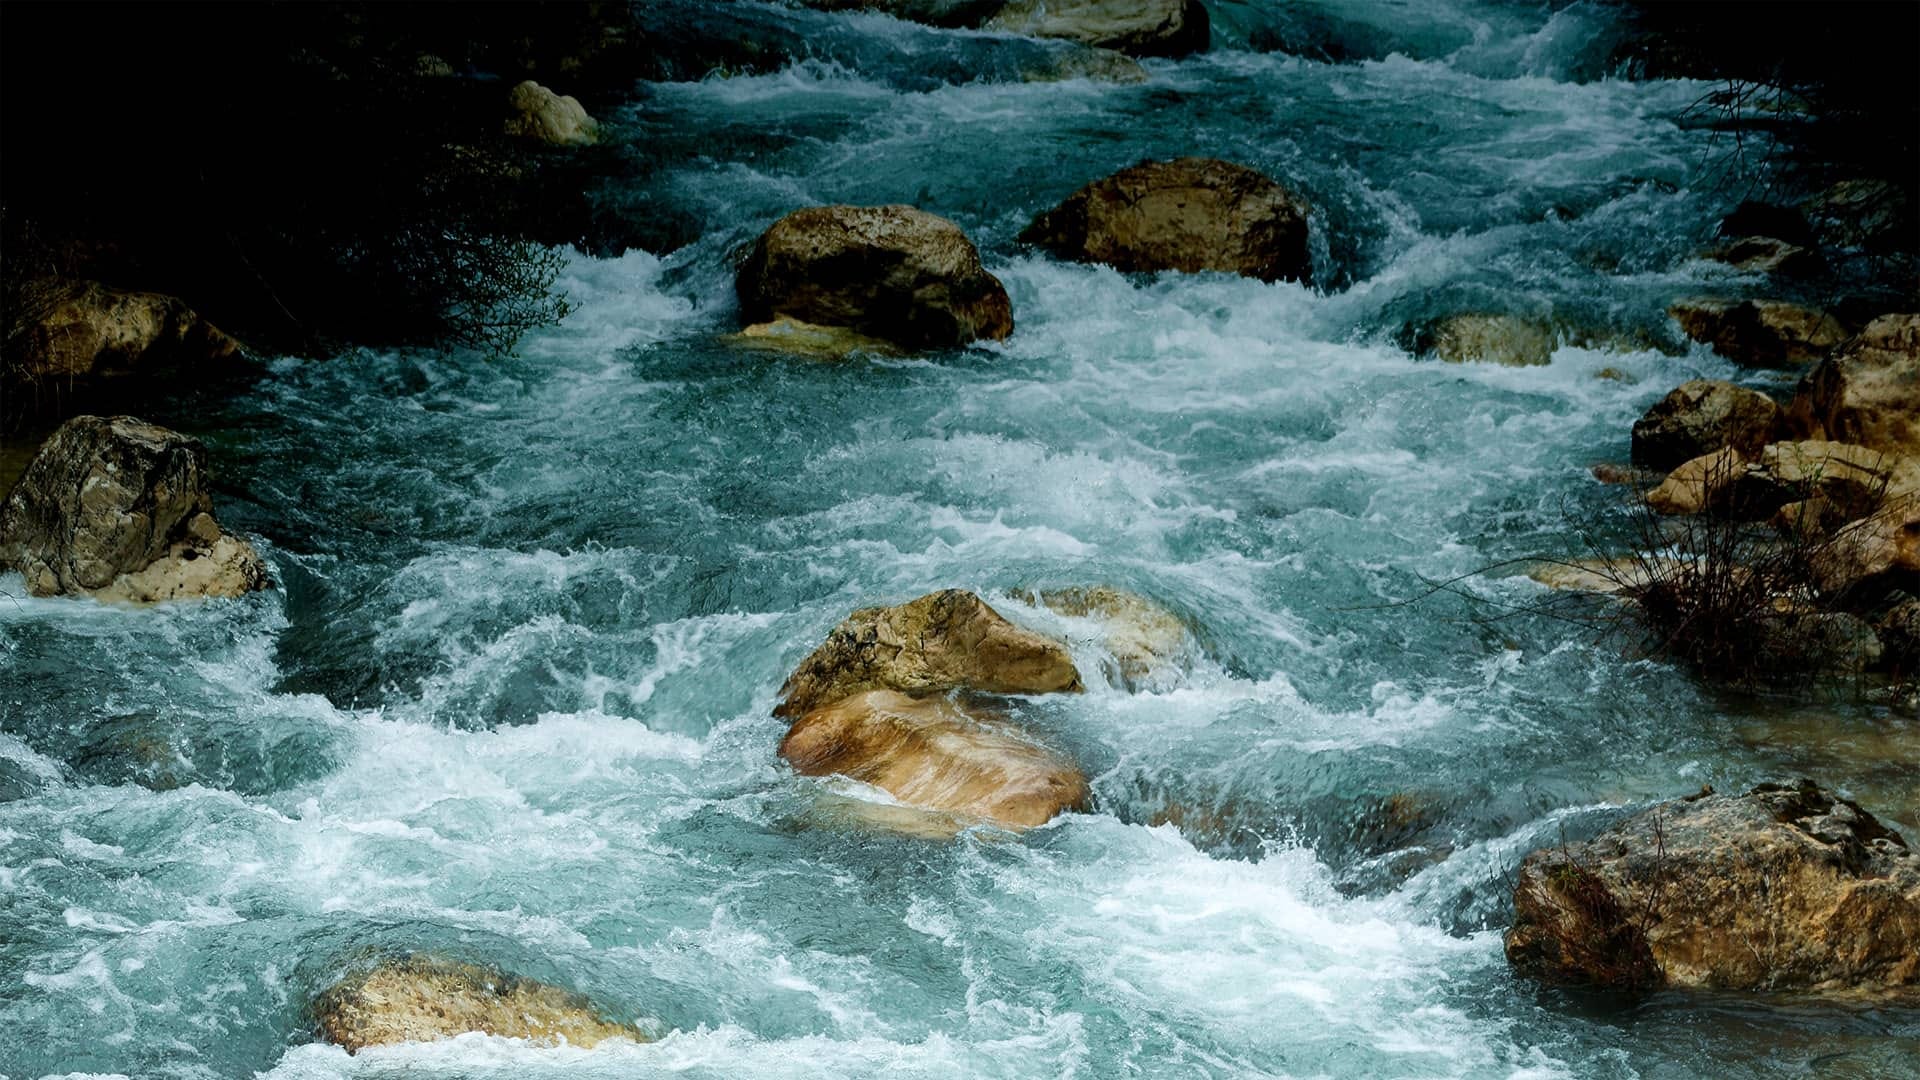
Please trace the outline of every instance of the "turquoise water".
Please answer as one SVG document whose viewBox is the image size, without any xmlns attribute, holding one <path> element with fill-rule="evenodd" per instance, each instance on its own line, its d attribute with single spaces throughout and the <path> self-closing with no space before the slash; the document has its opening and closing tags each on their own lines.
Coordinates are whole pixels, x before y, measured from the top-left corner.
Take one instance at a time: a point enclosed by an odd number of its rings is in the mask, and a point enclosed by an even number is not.
<svg viewBox="0 0 1920 1080">
<path fill-rule="evenodd" d="M 1802 706 L 1717 696 L 1617 641 L 1544 616 L 1488 618 L 1544 592 L 1509 567 L 1410 606 L 1425 584 L 1518 556 L 1578 552 L 1583 529 L 1614 529 L 1620 501 L 1586 469 L 1625 456 L 1630 421 L 1679 380 L 1737 373 L 1675 337 L 1660 311 L 1676 295 L 1762 284 L 1690 258 L 1740 193 L 1699 184 L 1711 134 L 1683 120 L 1704 85 L 1602 78 L 1615 26 L 1597 6 L 1216 4 L 1216 52 L 1148 67 L 1144 85 L 1019 82 L 1031 42 L 742 4 L 756 27 L 798 27 L 812 44 L 774 74 L 637 86 L 633 106 L 604 120 L 634 167 L 604 193 L 659 249 L 572 261 L 562 284 L 580 310 L 511 358 L 379 353 L 268 362 L 250 391 L 163 401 L 153 415 L 209 442 L 223 519 L 261 544 L 278 584 L 246 600 L 135 611 L 70 601 L 0 598 L 0 1076 L 87 1073 L 150 1077 L 909 1076 L 1868 1077 L 1920 1075 L 1920 1016 L 1774 996 L 1584 1001 L 1512 979 L 1500 954 L 1511 870 L 1526 852 L 1660 797 L 1806 772 L 1853 793 L 1911 835 L 1920 806 L 1889 747 L 1913 747 L 1913 725 L 1835 695 Z M 780 764 L 772 706 L 783 675 L 850 609 L 956 585 L 981 591 L 1013 619 L 1068 637 L 1084 672 L 1102 666 L 1093 627 L 1015 601 L 1012 590 L 1105 582 L 1155 597 L 1190 621 L 1199 647 L 1178 675 L 1139 695 L 1108 686 L 1017 706 L 1093 777 L 1096 806 L 1029 834 L 927 843 L 820 825 L 817 787 Z M 774 218 L 799 204 L 909 201 L 960 222 L 1012 294 L 1017 330 L 1007 342 L 904 360 L 801 361 L 732 348 L 731 258 Z M 1308 286 L 1063 266 L 1015 247 L 1017 229 L 1081 183 L 1147 156 L 1228 156 L 1290 181 L 1316 205 L 1316 279 Z M 315 1042 L 305 1003 L 347 962 L 373 948 L 433 948 L 578 988 L 661 1041 L 553 1051 L 480 1036 L 348 1055 Z M 1400 346 L 1406 322 L 1491 305 L 1601 330 L 1626 345 L 1559 349 L 1548 368 L 1441 365 Z"/>
</svg>

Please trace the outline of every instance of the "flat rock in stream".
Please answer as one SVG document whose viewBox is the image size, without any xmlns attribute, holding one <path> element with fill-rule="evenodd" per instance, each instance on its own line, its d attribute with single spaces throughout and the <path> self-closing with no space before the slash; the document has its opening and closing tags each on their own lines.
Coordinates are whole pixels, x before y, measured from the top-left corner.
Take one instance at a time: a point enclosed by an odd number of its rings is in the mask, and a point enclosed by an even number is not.
<svg viewBox="0 0 1920 1080">
<path fill-rule="evenodd" d="M 88 594 L 100 599 L 142 603 L 200 597 L 234 597 L 268 584 L 265 562 L 247 542 L 224 532 L 212 515 L 202 445 L 185 435 L 130 417 L 79 416 L 65 423 L 48 438 L 0 509 L 0 566 L 20 570 L 33 596 Z"/>
<path fill-rule="evenodd" d="M 1797 786 L 1763 785 L 1742 796 L 1708 795 L 1668 802 L 1636 815 L 1589 840 L 1535 851 L 1521 863 L 1514 888 L 1515 917 L 1505 941 L 1507 959 L 1517 972 L 1555 983 L 1627 990 L 1666 986 L 1691 989 L 1864 991 L 1912 996 L 1920 986 L 1920 855 L 1865 810 L 1809 783 Z"/>
<path fill-rule="evenodd" d="M 472 1032 L 525 1040 L 539 1044 L 590 1047 L 611 1038 L 648 1041 L 636 1028 L 606 1020 L 584 996 L 548 984 L 511 975 L 494 968 L 421 954 L 385 961 L 354 973 L 320 994 L 312 1009 L 326 1039 L 352 1053 L 371 1047 L 445 1039 Z"/>
<path fill-rule="evenodd" d="M 951 589 L 926 595 L 902 605 L 857 610 L 837 626 L 819 647 L 799 664 L 780 690 L 783 700 L 773 712 L 778 717 L 798 717 L 845 697 L 877 688 L 928 695 L 959 689 L 998 694 L 1033 694 L 1082 691 L 1084 685 L 1063 644 L 1012 624 L 974 593 Z"/>
<path fill-rule="evenodd" d="M 1177 57 L 1207 50 L 1211 41 L 1210 15 L 1201 0 L 1012 0 L 986 24 L 988 29 L 1041 37 L 1068 39 L 1138 57 Z"/>
<path fill-rule="evenodd" d="M 980 820 L 1015 829 L 1037 827 L 1063 811 L 1084 805 L 1090 791 L 1083 773 L 1070 760 L 1013 726 L 942 697 L 916 697 L 885 689 L 854 694 L 807 713 L 793 723 L 778 751 L 803 776 L 839 776 L 882 789 L 906 807 L 936 815 L 930 820 L 915 814 L 898 823 L 889 820 L 891 809 L 868 815 L 871 822 L 933 836 Z"/>
</svg>

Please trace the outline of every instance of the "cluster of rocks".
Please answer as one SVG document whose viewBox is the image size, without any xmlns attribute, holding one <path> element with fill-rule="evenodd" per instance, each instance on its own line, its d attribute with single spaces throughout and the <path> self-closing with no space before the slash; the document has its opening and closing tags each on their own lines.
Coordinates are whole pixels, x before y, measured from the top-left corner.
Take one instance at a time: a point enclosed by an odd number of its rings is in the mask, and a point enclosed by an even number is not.
<svg viewBox="0 0 1920 1080">
<path fill-rule="evenodd" d="M 755 243 L 735 277 L 747 342 L 831 356 L 870 346 L 882 351 L 950 346 L 1008 337 L 1013 328 L 1011 305 L 1003 284 L 983 268 L 975 247 L 953 222 L 909 206 L 838 206 L 799 209 L 776 221 Z M 1124 271 L 1226 272 L 1270 281 L 1304 279 L 1311 271 L 1306 202 L 1256 170 L 1214 159 L 1185 158 L 1164 162 L 1145 162 L 1084 186 L 1056 208 L 1040 214 L 1021 235 L 1021 240 L 1073 261 L 1105 264 Z"/>
<path fill-rule="evenodd" d="M 947 835 L 981 822 L 1011 829 L 1032 828 L 1085 803 L 1090 792 L 1084 774 L 1071 758 L 1016 722 L 1002 701 L 1004 696 L 1082 692 L 1085 685 L 1064 642 L 1015 625 L 975 594 L 950 588 L 892 607 L 862 609 L 849 615 L 786 679 L 775 715 L 792 721 L 778 751 L 800 775 L 843 777 L 884 791 L 898 806 L 861 804 L 856 815 L 865 822 L 920 835 Z M 1115 686 L 1134 687 L 1164 676 L 1180 663 L 1190 639 L 1179 618 L 1143 597 L 1103 586 L 1028 593 L 1026 598 L 1071 618 L 1090 618 L 1098 627 Z"/>
</svg>

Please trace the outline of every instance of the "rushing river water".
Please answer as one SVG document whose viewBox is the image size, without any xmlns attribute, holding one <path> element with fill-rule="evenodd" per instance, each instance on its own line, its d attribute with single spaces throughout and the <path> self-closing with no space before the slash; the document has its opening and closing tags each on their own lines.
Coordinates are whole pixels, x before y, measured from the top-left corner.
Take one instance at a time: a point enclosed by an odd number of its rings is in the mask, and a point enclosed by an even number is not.
<svg viewBox="0 0 1920 1080">
<path fill-rule="evenodd" d="M 1450 3 L 1256 6 L 1219 2 L 1211 54 L 1148 64 L 1145 84 L 1020 81 L 1032 43 L 858 16 L 742 6 L 754 27 L 796 28 L 813 47 L 777 73 L 637 86 L 631 108 L 603 120 L 634 163 L 609 204 L 684 247 L 573 261 L 562 283 L 579 310 L 506 361 L 454 353 L 273 361 L 245 393 L 178 398 L 154 414 L 210 444 L 224 520 L 260 541 L 277 586 L 245 600 L 136 610 L 65 600 L 0 601 L 0 1077 L 83 1072 L 145 1077 L 913 1076 L 1878 1077 L 1920 1075 L 1920 1016 L 1785 997 L 1658 996 L 1636 1003 L 1586 1001 L 1513 979 L 1499 947 L 1518 858 L 1656 798 L 1802 773 L 1841 787 L 1912 836 L 1914 727 L 1838 695 L 1814 706 L 1721 697 L 1613 640 L 1547 617 L 1488 618 L 1543 591 L 1509 568 L 1411 605 L 1426 583 L 1523 555 L 1573 553 L 1620 508 L 1587 467 L 1625 458 L 1630 421 L 1678 381 L 1738 373 L 1679 340 L 1660 312 L 1677 295 L 1758 283 L 1690 257 L 1740 192 L 1704 184 L 1713 133 L 1685 119 L 1704 84 L 1608 77 L 1613 27 L 1604 8 Z M 1106 685 L 1019 706 L 1094 777 L 1096 806 L 1019 838 L 897 839 L 816 821 L 817 788 L 777 760 L 781 678 L 849 610 L 953 585 L 982 591 L 1012 618 L 1073 639 L 1083 672 L 1102 668 L 1089 626 L 1014 600 L 1021 588 L 1104 583 L 1155 597 L 1191 622 L 1199 647 L 1187 672 L 1136 694 Z M 732 256 L 773 219 L 800 204 L 910 202 L 959 222 L 1012 294 L 1017 330 L 1006 342 L 903 360 L 802 361 L 733 347 Z M 1316 279 L 1307 286 L 1064 265 L 1016 246 L 1019 227 L 1082 183 L 1141 159 L 1195 153 L 1244 162 L 1295 185 L 1315 206 Z M 348 960 L 377 948 L 432 948 L 578 988 L 661 1041 L 546 1050 L 481 1036 L 348 1055 L 314 1040 L 307 1002 Z M 1400 328 L 1436 313 L 1490 308 L 1549 315 L 1626 345 L 1560 348 L 1547 368 L 1444 364 L 1408 353 Z"/>
</svg>

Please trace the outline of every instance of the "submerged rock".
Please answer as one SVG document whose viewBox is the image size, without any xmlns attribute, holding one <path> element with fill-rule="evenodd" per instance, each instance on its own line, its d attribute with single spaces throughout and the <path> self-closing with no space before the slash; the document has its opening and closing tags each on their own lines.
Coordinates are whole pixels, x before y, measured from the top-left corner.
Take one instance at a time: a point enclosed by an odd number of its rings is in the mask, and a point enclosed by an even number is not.
<svg viewBox="0 0 1920 1080">
<path fill-rule="evenodd" d="M 1649 409 L 1632 427 L 1632 460 L 1635 465 L 1651 469 L 1670 470 L 1687 461 L 1729 447 L 1747 454 L 1755 453 L 1773 437 L 1782 413 L 1777 404 L 1765 394 L 1722 381 L 1696 379 L 1681 385 Z"/>
<path fill-rule="evenodd" d="M 1286 188 L 1250 168 L 1213 159 L 1186 158 L 1165 162 L 1145 162 L 1083 187 L 1057 207 L 1038 216 L 1019 238 L 1071 260 L 1102 263 L 1127 272 L 1168 270 L 1230 272 L 1269 281 L 1306 279 L 1311 273 L 1306 204 Z"/>
<path fill-rule="evenodd" d="M 1742 796 L 1707 795 L 1665 803 L 1617 824 L 1591 841 L 1535 851 L 1521 863 L 1514 890 L 1515 916 L 1504 945 L 1515 971 L 1553 983 L 1636 990 L 1660 986 L 1728 990 L 1808 989 L 1912 992 L 1920 982 L 1920 855 L 1863 809 L 1809 784 L 1794 787 L 1763 785 Z"/>
<path fill-rule="evenodd" d="M 1449 316 L 1435 322 L 1418 335 L 1418 346 L 1448 363 L 1487 362 L 1508 366 L 1543 366 L 1549 364 L 1558 341 L 1553 328 L 1543 321 L 1502 314 L 1469 313 Z"/>
<path fill-rule="evenodd" d="M 1122 53 L 1100 47 L 1072 47 L 1051 55 L 1043 66 L 1028 69 L 1022 78 L 1028 82 L 1051 82 L 1077 79 L 1122 84 L 1141 83 L 1149 78 L 1148 72 L 1137 61 Z"/>
<path fill-rule="evenodd" d="M 385 961 L 349 976 L 324 992 L 314 1002 L 314 1014 L 326 1039 L 353 1054 L 368 1047 L 444 1039 L 471 1032 L 549 1044 L 591 1047 L 611 1037 L 647 1041 L 636 1028 L 606 1020 L 584 996 L 547 984 L 510 975 L 494 968 L 423 955 Z"/>
<path fill-rule="evenodd" d="M 1016 829 L 1039 826 L 1061 812 L 1083 805 L 1088 795 L 1088 783 L 1075 764 L 1014 727 L 970 711 L 943 697 L 916 697 L 890 690 L 875 690 L 856 694 L 808 712 L 794 723 L 780 745 L 780 752 L 802 776 L 841 776 L 882 789 L 907 806 L 959 819 L 958 824 L 985 821 Z M 927 823 L 915 822 L 915 832 Z"/>
<path fill-rule="evenodd" d="M 865 11 L 878 13 L 909 21 L 947 28 L 976 28 L 999 11 L 1005 4 L 1005 0 L 801 0 L 805 6 L 826 11 Z"/>
<path fill-rule="evenodd" d="M 1081 691 L 1084 686 L 1063 644 L 1011 624 L 975 594 L 961 590 L 943 590 L 898 606 L 861 609 L 848 616 L 790 675 L 780 691 L 784 699 L 773 712 L 780 717 L 800 716 L 852 694 L 880 688 L 925 695 L 961 689 L 1000 694 L 1031 694 Z"/>
<path fill-rule="evenodd" d="M 1096 620 L 1105 631 L 1102 643 L 1114 662 L 1106 673 L 1111 684 L 1132 691 L 1168 683 L 1181 673 L 1193 650 L 1191 636 L 1180 618 L 1157 603 L 1134 593 L 1104 585 L 1047 590 L 1021 597 L 1067 616 Z"/>
<path fill-rule="evenodd" d="M 1013 331 L 1009 298 L 1000 281 L 983 268 L 973 244 L 954 223 L 912 207 L 895 205 L 874 207 L 830 206 L 801 209 L 781 218 L 760 237 L 735 280 L 743 315 L 748 323 L 767 323 L 781 316 L 820 326 L 845 328 L 912 348 L 951 346 L 981 338 L 1002 339 Z"/>
<path fill-rule="evenodd" d="M 598 140 L 598 125 L 576 98 L 558 94 L 530 79 L 515 86 L 509 94 L 510 115 L 505 124 L 505 133 L 510 136 L 534 139 L 556 145 L 588 145 Z"/>
<path fill-rule="evenodd" d="M 240 344 L 205 320 L 178 298 L 154 293 L 120 291 L 89 282 L 81 283 L 25 328 L 16 375 L 33 381 L 100 378 L 150 373 L 156 367 L 180 367 L 227 361 L 239 355 Z"/>
<path fill-rule="evenodd" d="M 727 339 L 736 346 L 828 360 L 842 359 L 857 353 L 868 353 L 886 356 L 900 354 L 900 347 L 890 342 L 866 336 L 850 329 L 816 325 L 786 316 L 779 316 L 768 322 L 749 325 Z"/>
<path fill-rule="evenodd" d="M 1791 367 L 1819 360 L 1848 337 L 1845 328 L 1825 311 L 1776 300 L 1731 301 L 1707 298 L 1693 298 L 1677 302 L 1667 310 L 1690 339 L 1711 346 L 1715 352 L 1743 366 L 1767 368 Z"/>
<path fill-rule="evenodd" d="M 1758 273 L 1797 275 L 1809 273 L 1819 268 L 1820 258 L 1814 250 L 1771 237 L 1756 236 L 1741 238 L 1703 252 L 1704 258 L 1724 263 L 1743 271 Z"/>
<path fill-rule="evenodd" d="M 21 571 L 33 595 L 89 594 L 102 599 L 147 602 L 196 597 L 233 597 L 267 585 L 266 565 L 248 543 L 224 533 L 212 515 L 201 444 L 187 436 L 129 417 L 80 416 L 69 421 L 50 436 L 0 509 L 0 565 Z"/>
<path fill-rule="evenodd" d="M 986 24 L 988 29 L 1051 38 L 1064 38 L 1140 57 L 1177 57 L 1207 50 L 1210 43 L 1210 16 L 1201 0 L 1012 0 Z"/>
<path fill-rule="evenodd" d="M 1896 314 L 1875 319 L 1838 354 L 1820 364 L 1804 378 L 1788 411 L 1791 424 L 1806 436 L 1854 443 L 1876 450 L 1920 459 L 1920 314 Z"/>
</svg>

